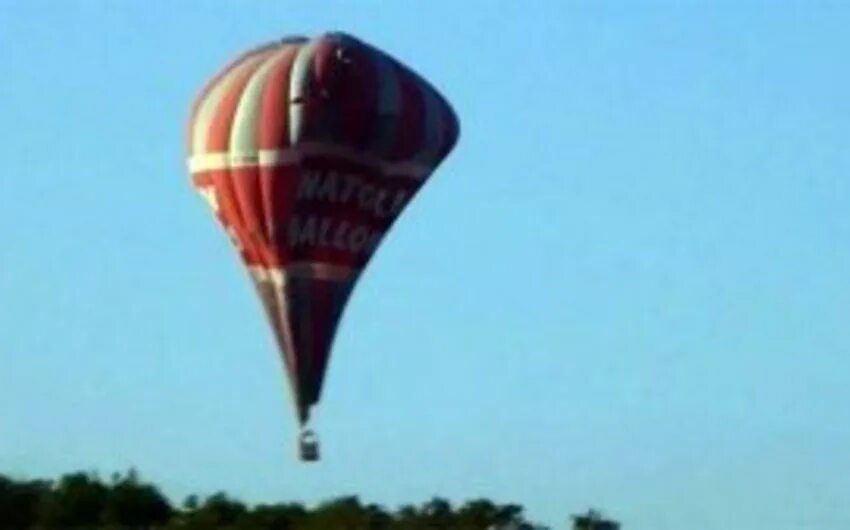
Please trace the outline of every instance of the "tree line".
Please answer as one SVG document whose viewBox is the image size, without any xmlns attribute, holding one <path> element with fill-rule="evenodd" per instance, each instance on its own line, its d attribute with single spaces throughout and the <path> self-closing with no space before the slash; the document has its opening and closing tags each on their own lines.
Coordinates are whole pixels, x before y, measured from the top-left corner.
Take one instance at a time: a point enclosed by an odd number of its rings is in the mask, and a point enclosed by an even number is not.
<svg viewBox="0 0 850 530">
<path fill-rule="evenodd" d="M 419 505 L 407 505 L 393 509 L 370 503 L 364 503 L 356 496 L 337 497 L 311 507 L 295 502 L 249 505 L 223 492 L 206 496 L 190 495 L 179 505 L 173 504 L 156 485 L 142 480 L 134 469 L 102 479 L 97 473 L 77 472 L 66 474 L 54 480 L 17 479 L 0 473 L 0 530 L 316 530 L 546 530 L 544 526 L 535 524 L 525 519 L 522 505 L 497 503 L 488 499 L 478 499 L 455 505 L 443 498 L 435 497 Z"/>
</svg>

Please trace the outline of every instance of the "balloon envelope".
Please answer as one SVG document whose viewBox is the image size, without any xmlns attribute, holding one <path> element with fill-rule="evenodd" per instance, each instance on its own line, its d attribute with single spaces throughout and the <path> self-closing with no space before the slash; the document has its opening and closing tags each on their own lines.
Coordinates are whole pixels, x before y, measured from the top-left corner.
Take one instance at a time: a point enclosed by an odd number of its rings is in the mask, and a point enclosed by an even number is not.
<svg viewBox="0 0 850 530">
<path fill-rule="evenodd" d="M 188 125 L 188 163 L 194 187 L 204 196 L 237 250 L 255 286 L 283 358 L 299 421 L 307 423 L 311 409 L 319 400 L 334 335 L 346 303 L 359 276 L 389 228 L 438 165 L 454 147 L 459 133 L 458 120 L 450 105 L 431 85 L 392 57 L 345 33 L 327 33 L 311 39 L 294 37 L 270 43 L 243 54 L 220 71 L 201 90 L 194 103 Z"/>
</svg>

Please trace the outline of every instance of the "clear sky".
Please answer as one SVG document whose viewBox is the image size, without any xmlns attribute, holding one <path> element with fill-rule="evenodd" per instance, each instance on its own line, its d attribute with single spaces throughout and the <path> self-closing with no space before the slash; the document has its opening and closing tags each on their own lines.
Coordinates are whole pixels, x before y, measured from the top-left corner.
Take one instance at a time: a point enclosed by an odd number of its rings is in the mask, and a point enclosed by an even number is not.
<svg viewBox="0 0 850 530">
<path fill-rule="evenodd" d="M 727 530 L 846 528 L 850 525 L 850 155 L 849 5 L 823 2 L 764 2 L 368 1 L 0 1 L 0 363 L 0 472 L 48 477 L 79 468 L 110 471 L 133 465 L 175 497 L 224 489 L 248 501 L 317 500 L 348 493 L 391 506 L 440 494 L 457 501 L 476 496 L 522 502 L 533 519 L 563 528 L 566 515 L 595 504 L 626 522 L 626 530 L 691 528 Z M 356 290 L 339 333 L 318 418 L 325 461 L 306 467 L 294 458 L 295 424 L 281 370 L 256 298 L 228 243 L 188 184 L 183 151 L 184 122 L 195 91 L 220 65 L 244 49 L 281 35 L 344 29 L 388 51 L 428 77 L 455 105 L 463 125 L 459 146 L 396 225 Z"/>
</svg>

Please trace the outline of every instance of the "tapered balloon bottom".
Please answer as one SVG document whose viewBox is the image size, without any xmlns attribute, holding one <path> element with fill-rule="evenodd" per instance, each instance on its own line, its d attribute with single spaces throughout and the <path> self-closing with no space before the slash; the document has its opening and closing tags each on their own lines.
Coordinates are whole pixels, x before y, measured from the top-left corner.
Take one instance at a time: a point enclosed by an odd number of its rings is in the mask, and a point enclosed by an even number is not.
<svg viewBox="0 0 850 530">
<path fill-rule="evenodd" d="M 299 445 L 299 457 L 302 462 L 315 462 L 319 460 L 319 443 L 316 435 L 311 429 L 305 429 L 301 431 L 298 439 Z"/>
</svg>

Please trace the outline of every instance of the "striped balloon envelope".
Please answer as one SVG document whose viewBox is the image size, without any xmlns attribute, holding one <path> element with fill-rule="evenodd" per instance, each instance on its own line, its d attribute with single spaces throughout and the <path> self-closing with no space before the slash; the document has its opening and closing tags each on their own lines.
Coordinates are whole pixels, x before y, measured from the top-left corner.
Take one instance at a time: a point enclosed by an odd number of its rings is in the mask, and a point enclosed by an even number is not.
<svg viewBox="0 0 850 530">
<path fill-rule="evenodd" d="M 281 352 L 300 426 L 306 434 L 311 410 L 319 400 L 336 329 L 356 281 L 386 233 L 435 168 L 453 148 L 460 132 L 457 117 L 446 99 L 418 74 L 383 52 L 345 33 L 327 33 L 314 38 L 290 37 L 250 50 L 226 66 L 203 87 L 192 106 L 188 127 L 188 165 L 194 187 L 204 197 L 237 250 L 255 286 Z"/>
</svg>

